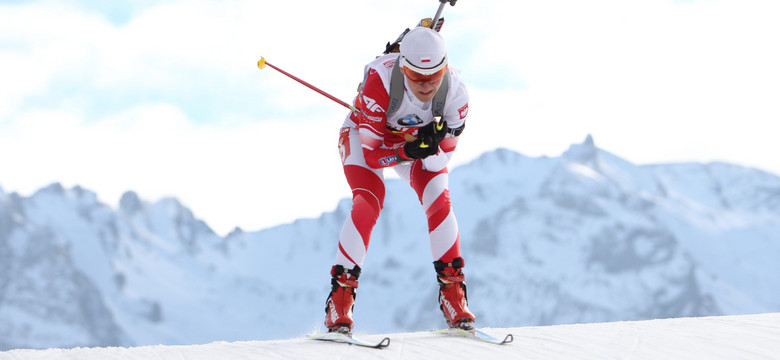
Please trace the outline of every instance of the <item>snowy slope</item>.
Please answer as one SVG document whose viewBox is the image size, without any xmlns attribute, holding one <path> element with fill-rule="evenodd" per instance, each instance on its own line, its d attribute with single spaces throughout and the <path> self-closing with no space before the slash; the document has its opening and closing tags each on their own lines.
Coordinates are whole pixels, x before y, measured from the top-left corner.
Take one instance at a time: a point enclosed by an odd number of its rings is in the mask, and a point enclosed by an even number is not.
<svg viewBox="0 0 780 360">
<path fill-rule="evenodd" d="M 189 346 L 152 346 L 129 348 L 92 348 L 29 350 L 16 350 L 0 353 L 0 360 L 63 360 L 67 359 L 90 360 L 119 359 L 127 360 L 166 359 L 210 360 L 215 359 L 231 360 L 238 359 L 335 359 L 339 358 L 360 359 L 443 359 L 447 358 L 482 359 L 653 359 L 697 360 L 702 359 L 777 359 L 780 354 L 780 313 L 753 315 L 691 318 L 627 322 L 601 323 L 539 327 L 506 328 L 486 329 L 495 334 L 513 333 L 515 339 L 513 343 L 500 346 L 480 343 L 466 339 L 445 337 L 424 332 L 391 334 L 391 346 L 380 350 L 302 339 L 272 341 L 222 342 Z M 379 340 L 385 335 L 364 335 L 366 339 Z"/>
<path fill-rule="evenodd" d="M 482 327 L 505 327 L 775 312 L 780 311 L 780 261 L 780 177 L 730 164 L 673 164 L 638 166 L 600 149 L 589 138 L 556 157 L 531 158 L 508 150 L 496 150 L 450 172 L 451 198 L 459 224 L 471 305 Z M 342 200 L 332 212 L 255 232 L 235 231 L 223 239 L 175 199 L 163 199 L 150 204 L 131 191 L 123 195 L 117 210 L 100 203 L 95 194 L 78 186 L 68 190 L 55 183 L 30 197 L 0 192 L 0 349 L 93 346 L 184 345 L 219 341 L 287 339 L 320 328 L 340 226 L 349 212 L 350 200 Z M 355 308 L 356 331 L 368 333 L 402 333 L 437 328 L 444 324 L 436 301 L 436 284 L 423 213 L 413 192 L 401 180 L 388 181 L 385 207 L 372 237 Z"/>
</svg>

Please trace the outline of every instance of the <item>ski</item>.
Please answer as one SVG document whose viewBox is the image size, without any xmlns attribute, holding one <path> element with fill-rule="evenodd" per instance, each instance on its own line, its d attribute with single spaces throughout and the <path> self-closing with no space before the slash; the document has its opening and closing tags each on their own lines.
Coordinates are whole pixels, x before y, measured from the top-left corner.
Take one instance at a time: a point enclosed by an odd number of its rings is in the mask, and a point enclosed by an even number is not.
<svg viewBox="0 0 780 360">
<path fill-rule="evenodd" d="M 390 343 L 390 338 L 386 337 L 379 342 L 378 343 L 365 340 L 348 333 L 334 332 L 329 332 L 306 336 L 310 339 L 350 344 L 358 346 L 380 349 L 383 348 L 388 347 Z"/>
<path fill-rule="evenodd" d="M 459 337 L 471 338 L 472 339 L 493 344 L 500 345 L 510 343 L 513 341 L 513 334 L 507 334 L 502 340 L 484 332 L 484 331 L 477 329 L 470 331 L 458 328 L 450 328 L 448 329 L 438 330 L 432 331 L 433 333 Z"/>
</svg>

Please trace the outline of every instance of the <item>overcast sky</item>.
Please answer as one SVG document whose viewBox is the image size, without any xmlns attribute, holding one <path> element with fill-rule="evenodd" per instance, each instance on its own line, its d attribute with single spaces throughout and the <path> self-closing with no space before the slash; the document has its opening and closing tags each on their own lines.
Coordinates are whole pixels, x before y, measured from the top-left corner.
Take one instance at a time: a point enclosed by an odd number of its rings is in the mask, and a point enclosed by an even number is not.
<svg viewBox="0 0 780 360">
<path fill-rule="evenodd" d="M 255 65 L 260 56 L 349 103 L 362 76 L 363 67 L 405 28 L 434 15 L 439 3 L 433 0 L 245 1 L 188 0 L 184 1 L 0 1 L 0 188 L 26 196 L 55 181 L 69 187 L 80 185 L 97 193 L 100 200 L 115 207 L 122 193 L 131 189 L 148 202 L 173 195 L 222 235 L 236 226 L 254 230 L 335 209 L 338 200 L 349 196 L 337 152 L 338 130 L 348 110 L 270 69 L 259 71 Z M 780 121 L 780 2 L 773 0 L 526 0 L 462 0 L 444 9 L 444 37 L 448 41 L 450 64 L 461 70 L 472 94 L 469 121 L 452 162 L 457 166 L 502 146 L 529 156 L 557 156 L 592 133 L 597 146 L 637 164 L 724 161 L 780 174 L 777 125 Z"/>
</svg>

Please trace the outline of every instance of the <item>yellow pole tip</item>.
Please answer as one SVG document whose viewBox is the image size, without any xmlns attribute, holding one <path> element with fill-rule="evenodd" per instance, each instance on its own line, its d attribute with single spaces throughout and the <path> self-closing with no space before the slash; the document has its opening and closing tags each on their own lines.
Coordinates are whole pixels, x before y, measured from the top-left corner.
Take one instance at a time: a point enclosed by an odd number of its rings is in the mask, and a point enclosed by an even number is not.
<svg viewBox="0 0 780 360">
<path fill-rule="evenodd" d="M 266 61 L 262 56 L 259 61 L 258 59 L 257 66 L 260 70 L 261 70 L 265 68 L 266 66 Z"/>
</svg>

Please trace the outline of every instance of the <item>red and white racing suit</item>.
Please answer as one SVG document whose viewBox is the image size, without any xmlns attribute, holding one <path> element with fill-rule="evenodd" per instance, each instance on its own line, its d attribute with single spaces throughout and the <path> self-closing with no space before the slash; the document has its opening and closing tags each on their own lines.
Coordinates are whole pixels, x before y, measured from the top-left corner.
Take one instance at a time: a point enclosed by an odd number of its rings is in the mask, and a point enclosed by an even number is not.
<svg viewBox="0 0 780 360">
<path fill-rule="evenodd" d="M 352 113 L 346 118 L 340 133 L 339 148 L 346 178 L 352 190 L 353 204 L 350 215 L 344 223 L 340 236 L 336 264 L 352 270 L 355 265 L 362 266 L 368 247 L 371 233 L 382 209 L 385 193 L 383 169 L 391 166 L 416 192 L 427 216 L 432 258 L 447 263 L 460 256 L 458 225 L 451 206 L 448 188 L 448 174 L 446 166 L 459 140 L 450 133 L 440 144 L 438 154 L 410 162 L 400 162 L 395 150 L 417 134 L 418 129 L 433 121 L 431 102 L 423 103 L 407 90 L 397 111 L 388 118 L 386 111 L 389 101 L 389 92 L 391 73 L 398 55 L 392 53 L 377 58 L 366 66 L 366 76 L 361 90 L 354 102 L 361 113 Z M 457 128 L 464 124 L 468 114 L 468 92 L 456 71 L 450 70 L 450 81 L 443 116 L 450 128 Z"/>
</svg>

